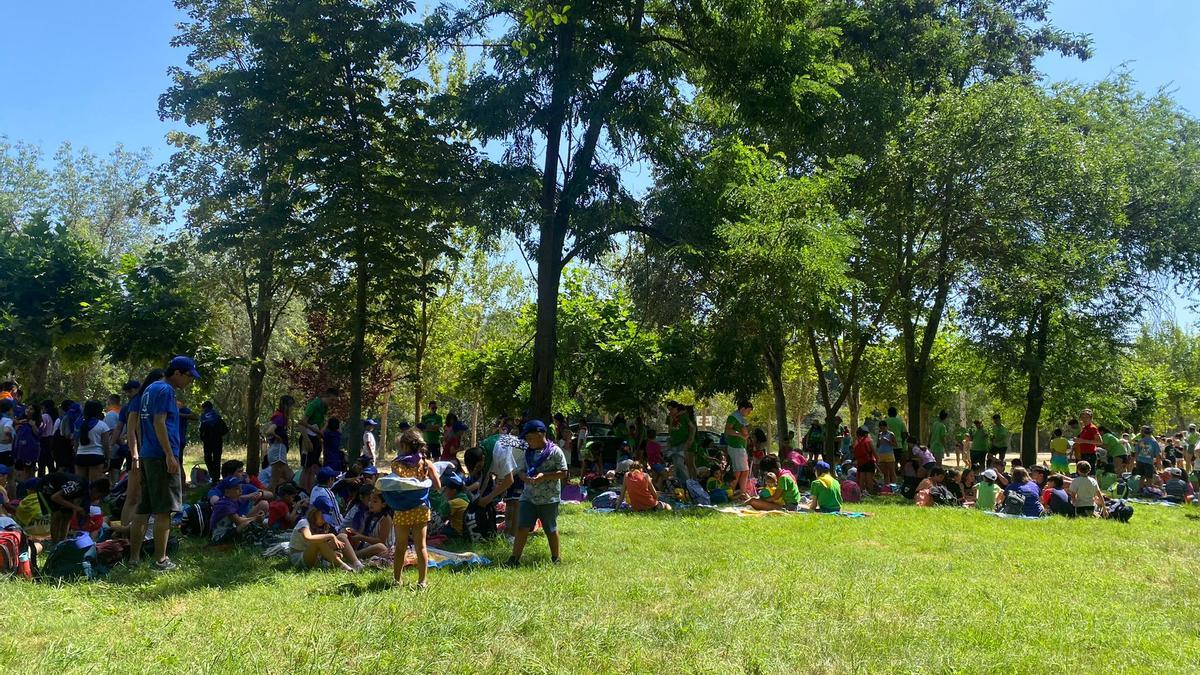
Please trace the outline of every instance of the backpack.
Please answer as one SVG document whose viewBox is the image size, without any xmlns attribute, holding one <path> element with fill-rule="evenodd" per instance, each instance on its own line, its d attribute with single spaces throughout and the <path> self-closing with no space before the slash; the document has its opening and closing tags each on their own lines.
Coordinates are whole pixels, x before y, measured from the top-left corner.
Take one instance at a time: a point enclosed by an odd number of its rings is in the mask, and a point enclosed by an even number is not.
<svg viewBox="0 0 1200 675">
<path fill-rule="evenodd" d="M 200 465 L 194 465 L 191 470 L 190 475 L 190 481 L 193 486 L 210 485 L 212 482 L 208 470 L 204 467 Z"/>
<path fill-rule="evenodd" d="M 180 523 L 180 530 L 182 534 L 190 536 L 204 536 L 208 533 L 209 521 L 211 517 L 212 507 L 208 501 L 184 505 L 182 513 L 182 519 Z"/>
<path fill-rule="evenodd" d="M 1132 518 L 1134 510 L 1132 506 L 1122 499 L 1106 500 L 1105 505 L 1107 514 L 1106 518 L 1126 523 Z"/>
<path fill-rule="evenodd" d="M 954 506 L 958 505 L 958 500 L 948 488 L 942 485 L 935 485 L 928 489 L 934 505 L 945 505 Z"/>
<path fill-rule="evenodd" d="M 1010 491 L 1005 493 L 1003 501 L 999 509 L 999 512 L 1010 515 L 1024 515 L 1024 507 L 1026 496 L 1022 493 L 1015 491 Z"/>
<path fill-rule="evenodd" d="M 15 520 L 32 536 L 48 536 L 50 532 L 50 517 L 49 510 L 41 493 L 36 491 L 29 494 L 21 500 L 14 516 Z"/>
<path fill-rule="evenodd" d="M 97 547 L 89 535 L 82 533 L 78 536 L 61 541 L 51 549 L 41 570 L 43 576 L 61 580 L 83 578 L 90 581 L 97 579 L 107 573 L 107 569 L 99 563 Z"/>
<path fill-rule="evenodd" d="M 592 507 L 596 509 L 615 509 L 617 506 L 618 493 L 614 491 L 608 491 L 596 496 L 592 501 Z"/>
<path fill-rule="evenodd" d="M 11 525 L 0 532 L 0 574 L 10 574 L 29 580 L 33 579 L 36 573 L 36 552 L 25 533 L 20 527 Z"/>
<path fill-rule="evenodd" d="M 692 503 L 699 505 L 711 506 L 712 502 L 709 493 L 694 479 L 688 479 L 686 482 L 686 489 Z"/>
</svg>

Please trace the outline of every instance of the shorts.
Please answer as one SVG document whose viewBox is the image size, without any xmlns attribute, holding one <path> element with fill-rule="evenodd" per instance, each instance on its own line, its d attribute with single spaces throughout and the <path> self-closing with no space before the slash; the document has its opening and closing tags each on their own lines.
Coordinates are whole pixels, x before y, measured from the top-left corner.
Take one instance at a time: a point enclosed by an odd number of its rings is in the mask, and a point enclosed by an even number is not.
<svg viewBox="0 0 1200 675">
<path fill-rule="evenodd" d="M 441 457 L 442 445 L 440 441 L 436 442 L 429 442 L 427 443 L 429 455 L 431 457 Z"/>
<path fill-rule="evenodd" d="M 1155 476 L 1156 474 L 1153 463 L 1144 463 L 1139 461 L 1135 465 L 1134 474 L 1142 477 L 1149 478 Z"/>
<path fill-rule="evenodd" d="M 130 459 L 129 449 L 127 445 L 118 445 L 109 461 L 109 469 L 115 471 L 120 471 Z"/>
<path fill-rule="evenodd" d="M 431 509 L 427 506 L 421 506 L 414 508 L 395 512 L 393 516 L 393 523 L 395 527 L 402 527 L 411 528 L 420 527 L 428 524 L 431 517 Z"/>
<path fill-rule="evenodd" d="M 108 462 L 103 454 L 76 454 L 74 461 L 74 466 L 78 467 L 87 468 L 104 465 Z"/>
<path fill-rule="evenodd" d="M 289 559 L 294 566 L 301 568 L 307 568 L 304 561 L 304 557 L 305 551 L 296 551 L 294 550 L 289 552 Z M 331 564 L 324 558 L 318 555 L 316 563 L 316 568 L 329 568 Z"/>
<path fill-rule="evenodd" d="M 1069 472 L 1069 463 L 1067 459 L 1060 459 L 1052 458 L 1051 463 L 1051 469 L 1052 471 L 1065 474 Z"/>
<path fill-rule="evenodd" d="M 557 517 L 559 510 L 559 503 L 555 502 L 548 504 L 536 504 L 525 501 L 519 501 L 517 529 L 524 530 L 532 530 L 536 522 L 540 520 L 544 531 L 548 533 L 557 533 Z"/>
<path fill-rule="evenodd" d="M 895 464 L 896 460 L 895 455 L 891 453 L 882 453 L 878 454 L 877 453 L 878 463 L 886 463 Z"/>
<path fill-rule="evenodd" d="M 745 448 L 740 448 L 728 447 L 727 452 L 730 462 L 730 470 L 737 472 L 743 472 L 749 470 L 747 451 Z"/>
<path fill-rule="evenodd" d="M 316 467 L 320 467 L 322 464 L 321 456 L 322 452 L 322 440 L 320 436 L 313 436 L 309 435 L 308 439 L 311 443 L 311 450 L 307 452 L 301 451 L 300 455 L 302 468 Z"/>
<path fill-rule="evenodd" d="M 141 495 L 137 511 L 138 515 L 145 515 L 180 512 L 182 508 L 182 482 L 179 476 L 167 472 L 165 459 L 141 458 L 141 465 L 142 478 Z"/>
<path fill-rule="evenodd" d="M 268 448 L 267 456 L 269 464 L 287 464 L 288 446 L 282 443 L 273 443 Z"/>
<path fill-rule="evenodd" d="M 986 465 L 985 467 L 988 451 L 981 451 L 971 450 L 970 453 L 971 462 L 972 466 L 980 466 L 986 469 Z"/>
<path fill-rule="evenodd" d="M 1097 454 L 1095 453 L 1080 454 L 1081 461 L 1087 461 L 1094 471 L 1097 467 Z"/>
</svg>

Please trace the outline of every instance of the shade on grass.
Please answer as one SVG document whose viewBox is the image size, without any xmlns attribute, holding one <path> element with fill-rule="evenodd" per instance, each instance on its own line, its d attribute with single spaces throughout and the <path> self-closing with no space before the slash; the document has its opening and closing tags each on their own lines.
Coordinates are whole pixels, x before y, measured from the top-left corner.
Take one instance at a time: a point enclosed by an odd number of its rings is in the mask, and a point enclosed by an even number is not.
<svg viewBox="0 0 1200 675">
<path fill-rule="evenodd" d="M 391 589 L 385 571 L 356 576 L 291 570 L 281 559 L 264 560 L 252 551 L 221 553 L 189 546 L 180 557 L 182 571 L 157 577 L 146 569 L 115 572 L 103 583 L 62 585 L 6 583 L 10 638 L 0 641 L 0 662 L 8 672 L 143 671 L 165 666 L 190 672 L 403 671 L 432 672 L 880 672 L 1009 671 L 1032 672 L 1194 672 L 1200 648 L 1200 593 L 1195 592 L 1200 509 L 1140 506 L 1129 525 L 1093 520 L 1006 521 L 970 511 L 871 503 L 872 519 L 801 516 L 753 519 L 713 514 L 593 515 L 571 506 L 560 520 L 565 564 L 550 567 L 544 538 L 533 538 L 522 569 L 432 570 L 428 591 L 406 589 Z M 508 547 L 499 543 L 476 549 L 495 560 L 504 560 Z"/>
</svg>

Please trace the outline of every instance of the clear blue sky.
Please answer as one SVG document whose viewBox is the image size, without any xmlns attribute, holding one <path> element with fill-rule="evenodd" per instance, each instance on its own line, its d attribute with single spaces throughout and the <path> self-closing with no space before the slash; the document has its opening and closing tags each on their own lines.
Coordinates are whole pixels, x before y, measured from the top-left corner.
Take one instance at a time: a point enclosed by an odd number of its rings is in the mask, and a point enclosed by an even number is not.
<svg viewBox="0 0 1200 675">
<path fill-rule="evenodd" d="M 168 45 L 180 16 L 170 0 L 10 0 L 0 3 L 0 135 L 39 145 L 50 155 L 65 140 L 103 155 L 120 142 L 129 148 L 149 148 L 157 160 L 165 160 L 170 153 L 164 137 L 171 125 L 157 119 L 157 98 L 169 84 L 166 67 L 183 62 L 184 54 Z M 1086 63 L 1049 56 L 1038 64 L 1050 79 L 1097 80 L 1126 63 L 1147 91 L 1168 85 L 1177 99 L 1195 115 L 1200 111 L 1200 0 L 1054 0 L 1051 11 L 1054 22 L 1067 30 L 1092 34 L 1096 56 Z"/>
</svg>

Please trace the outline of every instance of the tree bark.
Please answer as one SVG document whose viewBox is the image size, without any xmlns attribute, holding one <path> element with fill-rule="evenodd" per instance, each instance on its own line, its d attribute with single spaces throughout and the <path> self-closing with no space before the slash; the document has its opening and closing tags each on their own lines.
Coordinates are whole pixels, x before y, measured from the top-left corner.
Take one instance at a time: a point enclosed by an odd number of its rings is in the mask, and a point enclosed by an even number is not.
<svg viewBox="0 0 1200 675">
<path fill-rule="evenodd" d="M 385 394 L 384 403 L 380 414 L 379 435 L 379 442 L 377 452 L 377 460 L 388 457 L 388 430 L 392 393 L 391 389 Z"/>
<path fill-rule="evenodd" d="M 355 254 L 355 304 L 352 325 L 353 332 L 350 363 L 351 375 L 350 408 L 347 432 L 349 436 L 347 447 L 347 455 L 350 463 L 356 462 L 360 454 L 362 439 L 361 423 L 362 419 L 362 394 L 363 386 L 362 375 L 365 364 L 365 337 L 367 316 L 369 272 L 363 251 L 367 243 L 359 239 L 360 250 Z"/>
<path fill-rule="evenodd" d="M 1041 375 L 1046 358 L 1050 308 L 1049 298 L 1041 297 L 1035 305 L 1035 310 L 1026 335 L 1024 361 L 1029 380 L 1021 437 L 1021 459 L 1025 466 L 1033 466 L 1037 461 L 1038 444 L 1037 434 L 1045 396 Z"/>
<path fill-rule="evenodd" d="M 786 398 L 783 380 L 783 368 L 782 349 L 777 349 L 782 345 L 773 345 L 764 350 L 764 359 L 774 396 L 775 416 L 777 421 L 776 435 L 778 447 L 782 447 L 787 440 L 788 420 Z"/>
</svg>

